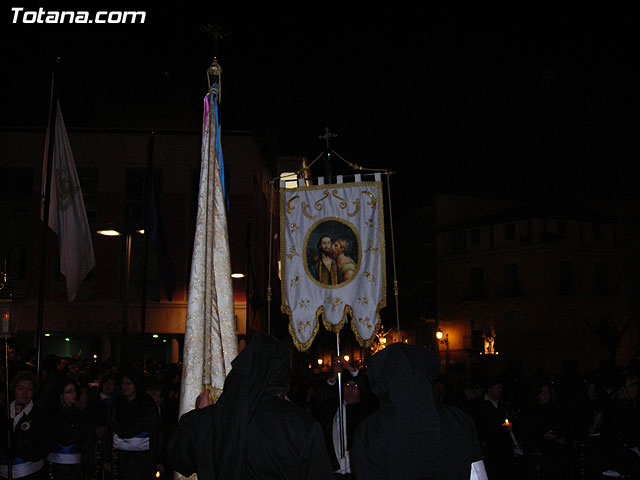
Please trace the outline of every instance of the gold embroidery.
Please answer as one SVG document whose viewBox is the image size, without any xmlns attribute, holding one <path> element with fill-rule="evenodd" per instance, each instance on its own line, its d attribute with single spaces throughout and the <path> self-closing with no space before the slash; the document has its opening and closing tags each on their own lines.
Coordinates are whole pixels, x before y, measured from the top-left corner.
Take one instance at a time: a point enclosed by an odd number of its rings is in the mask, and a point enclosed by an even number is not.
<svg viewBox="0 0 640 480">
<path fill-rule="evenodd" d="M 286 206 L 287 214 L 288 214 L 292 213 L 295 209 L 296 208 L 291 206 L 291 205 L 293 201 L 298 199 L 301 197 L 297 196 L 293 196 L 289 201 L 288 200 Z"/>
<path fill-rule="evenodd" d="M 345 305 L 342 318 L 339 323 L 334 325 L 326 321 L 324 314 L 324 307 L 320 307 L 322 310 L 323 324 L 328 331 L 333 332 L 339 332 L 343 327 L 346 322 L 348 316 L 353 317 L 353 313 L 352 309 L 350 305 Z"/>
<path fill-rule="evenodd" d="M 369 205 L 375 210 L 376 206 L 376 198 L 372 193 L 367 191 L 365 191 L 361 192 L 369 197 L 369 201 L 366 203 Z"/>
<path fill-rule="evenodd" d="M 353 217 L 357 215 L 359 213 L 360 209 L 360 201 L 361 200 L 357 199 L 352 203 L 355 205 L 355 209 L 353 212 L 349 213 L 348 212 L 348 216 Z"/>
<path fill-rule="evenodd" d="M 207 384 L 203 384 L 203 391 L 208 391 L 208 395 L 210 400 L 214 403 L 216 403 L 221 395 L 223 391 L 222 389 L 216 387 L 212 387 L 212 386 Z"/>
<path fill-rule="evenodd" d="M 331 305 L 331 309 L 334 313 L 338 306 L 342 304 L 342 301 L 338 298 L 336 296 L 336 298 L 332 300 L 331 297 L 326 297 L 325 300 L 325 304 L 327 305 Z"/>
<path fill-rule="evenodd" d="M 367 297 L 362 296 L 364 297 L 359 297 L 358 300 L 360 304 L 366 305 L 368 304 L 368 300 Z"/>
<path fill-rule="evenodd" d="M 297 253 L 295 246 L 295 245 L 290 247 L 289 252 L 286 256 L 290 261 L 294 256 L 300 257 L 301 255 Z"/>
<path fill-rule="evenodd" d="M 304 215 L 305 216 L 310 219 L 312 220 L 316 218 L 316 216 L 310 214 L 309 211 L 309 206 L 307 203 L 303 202 L 302 205 L 302 211 Z"/>
<path fill-rule="evenodd" d="M 282 312 L 289 317 L 289 324 L 288 329 L 292 339 L 295 346 L 298 350 L 303 352 L 309 349 L 314 340 L 319 328 L 319 318 L 323 311 L 323 307 L 321 306 L 317 309 L 316 314 L 316 319 L 313 331 L 307 341 L 302 344 L 295 333 L 297 330 L 300 335 L 302 332 L 296 329 L 293 324 L 293 320 L 291 308 L 287 305 L 282 305 L 281 308 Z"/>
<path fill-rule="evenodd" d="M 292 289 L 296 287 L 300 279 L 299 275 L 297 275 L 291 280 L 290 284 L 290 288 Z"/>
<path fill-rule="evenodd" d="M 365 253 L 369 252 L 373 253 L 377 253 L 379 249 L 373 246 L 373 241 L 371 238 L 369 241 L 368 247 L 365 251 Z"/>
<path fill-rule="evenodd" d="M 339 203 L 339 207 L 344 210 L 347 206 L 347 202 L 337 194 L 338 192 L 338 190 L 333 190 L 332 194 L 334 198 L 335 198 L 342 201 Z"/>
<path fill-rule="evenodd" d="M 301 230 L 301 227 L 294 223 L 293 222 L 290 226 L 290 232 L 293 233 L 291 234 L 296 233 Z"/>
<path fill-rule="evenodd" d="M 371 326 L 369 317 L 365 317 L 364 319 L 360 318 L 358 318 L 358 322 L 365 325 L 368 329 L 369 329 L 373 328 Z"/>
<path fill-rule="evenodd" d="M 302 299 L 300 303 L 300 308 L 305 309 L 307 309 L 310 305 L 310 300 L 308 299 Z"/>
<path fill-rule="evenodd" d="M 351 322 L 351 327 L 353 331 L 360 346 L 364 348 L 368 348 L 376 341 L 377 337 L 376 337 L 380 329 L 381 325 L 381 321 L 379 313 L 381 309 L 386 306 L 386 294 L 383 288 L 383 293 L 381 301 L 378 304 L 376 308 L 375 319 L 375 323 L 372 334 L 368 339 L 363 339 L 359 332 L 357 328 L 357 322 Z"/>
<path fill-rule="evenodd" d="M 364 275 L 365 275 L 366 278 L 370 280 L 375 284 L 376 282 L 375 275 L 372 273 L 367 271 Z"/>
<path fill-rule="evenodd" d="M 329 196 L 329 194 L 328 190 L 325 190 L 323 197 L 314 203 L 314 207 L 317 211 L 321 211 L 323 209 L 323 205 L 320 203 L 323 201 Z"/>
</svg>

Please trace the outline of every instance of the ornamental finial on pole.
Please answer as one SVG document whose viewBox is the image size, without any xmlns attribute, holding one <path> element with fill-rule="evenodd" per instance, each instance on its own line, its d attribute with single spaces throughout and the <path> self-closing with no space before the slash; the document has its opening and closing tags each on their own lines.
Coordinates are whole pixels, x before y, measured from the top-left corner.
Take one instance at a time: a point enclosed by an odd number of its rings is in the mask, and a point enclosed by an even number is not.
<svg viewBox="0 0 640 480">
<path fill-rule="evenodd" d="M 211 65 L 207 71 L 207 75 L 209 90 L 210 93 L 215 93 L 217 98 L 218 102 L 220 102 L 221 92 L 221 77 L 222 69 L 217 60 L 217 57 L 214 57 Z"/>
</svg>

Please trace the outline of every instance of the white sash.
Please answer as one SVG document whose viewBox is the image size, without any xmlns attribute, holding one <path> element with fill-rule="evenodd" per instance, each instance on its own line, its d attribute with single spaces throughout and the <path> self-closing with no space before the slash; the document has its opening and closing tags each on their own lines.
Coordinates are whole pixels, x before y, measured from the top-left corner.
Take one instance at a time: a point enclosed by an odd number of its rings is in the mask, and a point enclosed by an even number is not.
<svg viewBox="0 0 640 480">
<path fill-rule="evenodd" d="M 60 464 L 77 464 L 81 463 L 81 453 L 61 453 L 53 452 L 48 455 L 47 460 L 53 463 Z"/>
<path fill-rule="evenodd" d="M 45 465 L 44 460 L 40 460 L 32 462 L 29 461 L 25 462 L 20 459 L 12 459 L 12 475 L 13 479 L 21 478 L 36 472 L 43 468 Z M 8 465 L 0 465 L 0 477 L 8 478 Z M 17 460 L 22 462 L 17 464 L 13 463 L 13 462 Z"/>
<path fill-rule="evenodd" d="M 120 438 L 117 434 L 113 433 L 113 447 L 116 449 L 126 451 L 146 451 L 150 450 L 150 443 L 149 434 L 145 432 L 135 437 L 127 438 Z"/>
</svg>

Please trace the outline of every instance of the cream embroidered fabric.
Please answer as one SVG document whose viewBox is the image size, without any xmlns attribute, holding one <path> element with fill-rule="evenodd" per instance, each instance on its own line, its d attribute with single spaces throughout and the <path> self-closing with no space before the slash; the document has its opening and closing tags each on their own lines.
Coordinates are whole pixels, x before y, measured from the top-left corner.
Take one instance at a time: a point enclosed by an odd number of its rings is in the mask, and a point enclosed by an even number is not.
<svg viewBox="0 0 640 480">
<path fill-rule="evenodd" d="M 316 336 L 321 315 L 325 327 L 332 331 L 340 331 L 348 315 L 352 318 L 351 326 L 360 344 L 365 347 L 372 343 L 380 323 L 379 310 L 386 305 L 386 285 L 384 228 L 381 181 L 299 187 L 294 189 L 281 188 L 280 202 L 281 222 L 282 308 L 290 318 L 289 330 L 297 348 L 302 351 L 307 350 Z"/>
<path fill-rule="evenodd" d="M 202 156 L 197 219 L 189 289 L 184 346 L 180 414 L 193 410 L 197 397 L 206 385 L 222 390 L 225 379 L 231 368 L 231 362 L 237 354 L 237 343 L 225 204 L 222 189 L 219 157 L 216 107 L 214 98 L 208 95 L 205 101 L 205 128 L 203 133 Z"/>
</svg>

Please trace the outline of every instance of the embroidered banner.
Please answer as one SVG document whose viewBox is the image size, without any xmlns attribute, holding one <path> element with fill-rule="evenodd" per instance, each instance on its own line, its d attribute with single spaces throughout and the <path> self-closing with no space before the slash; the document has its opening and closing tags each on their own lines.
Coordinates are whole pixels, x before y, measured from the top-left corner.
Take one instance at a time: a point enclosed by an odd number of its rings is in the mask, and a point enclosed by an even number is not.
<svg viewBox="0 0 640 480">
<path fill-rule="evenodd" d="M 380 323 L 379 311 L 386 305 L 386 282 L 382 183 L 376 181 L 328 185 L 305 186 L 292 189 L 282 188 L 280 198 L 282 309 L 289 317 L 289 330 L 297 348 L 303 352 L 309 348 L 318 330 L 320 316 L 328 330 L 337 332 L 342 328 L 348 315 L 352 320 L 351 326 L 360 344 L 365 347 L 372 343 Z"/>
</svg>

